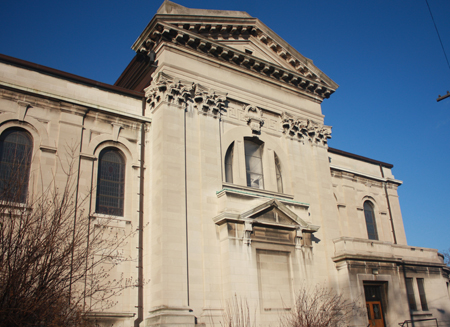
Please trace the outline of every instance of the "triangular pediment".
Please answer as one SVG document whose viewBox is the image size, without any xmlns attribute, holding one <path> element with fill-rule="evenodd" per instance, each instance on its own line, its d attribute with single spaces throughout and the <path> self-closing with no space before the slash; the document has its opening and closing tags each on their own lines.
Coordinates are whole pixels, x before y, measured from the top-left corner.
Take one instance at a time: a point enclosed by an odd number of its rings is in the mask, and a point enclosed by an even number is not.
<svg viewBox="0 0 450 327">
<path fill-rule="evenodd" d="M 147 54 L 156 49 L 161 42 L 170 42 L 171 46 L 176 45 L 189 51 L 197 50 L 198 55 L 206 57 L 210 60 L 226 61 L 233 67 L 239 66 L 239 69 L 246 69 L 264 78 L 274 79 L 291 86 L 306 94 L 311 94 L 316 97 L 327 98 L 335 91 L 338 85 L 316 67 L 311 60 L 303 56 L 280 37 L 256 18 L 251 17 L 246 12 L 196 9 L 187 8 L 166 0 L 153 19 L 132 47 L 136 52 Z"/>
<path fill-rule="evenodd" d="M 217 42 L 225 45 L 248 54 L 255 57 L 263 60 L 283 67 L 287 69 L 293 69 L 287 62 L 271 51 L 270 51 L 265 47 L 258 44 L 254 42 L 251 38 L 250 40 L 218 40 Z"/>
<path fill-rule="evenodd" d="M 292 219 L 287 215 L 277 208 L 273 207 L 271 207 L 267 209 L 260 212 L 249 217 L 257 222 L 259 222 L 263 223 L 263 222 L 279 224 L 286 225 L 299 225 L 297 221 L 295 221 Z"/>
<path fill-rule="evenodd" d="M 239 218 L 245 220 L 250 220 L 254 223 L 258 223 L 264 225 L 268 224 L 270 225 L 291 226 L 302 230 L 306 230 L 317 231 L 319 227 L 305 221 L 289 209 L 282 203 L 276 199 L 273 199 L 268 201 L 241 214 Z"/>
</svg>

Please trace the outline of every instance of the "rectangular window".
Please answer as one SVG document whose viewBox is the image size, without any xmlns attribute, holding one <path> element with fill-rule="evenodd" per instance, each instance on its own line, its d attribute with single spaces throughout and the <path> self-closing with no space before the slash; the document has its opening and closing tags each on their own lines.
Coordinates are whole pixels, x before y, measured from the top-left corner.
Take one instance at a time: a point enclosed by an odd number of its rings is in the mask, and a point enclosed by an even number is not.
<svg viewBox="0 0 450 327">
<path fill-rule="evenodd" d="M 245 150 L 246 169 L 247 177 L 247 186 L 262 189 L 264 189 L 263 180 L 262 155 L 262 145 L 259 144 L 251 140 L 244 140 Z"/>
<path fill-rule="evenodd" d="M 413 286 L 413 278 L 406 278 L 406 283 L 407 293 L 409 304 L 410 310 L 413 311 L 417 311 L 417 307 L 415 299 L 414 291 Z"/>
<path fill-rule="evenodd" d="M 423 311 L 428 311 L 428 307 L 425 293 L 424 286 L 424 279 L 422 278 L 417 278 L 417 282 L 419 293 L 421 305 Z"/>
</svg>

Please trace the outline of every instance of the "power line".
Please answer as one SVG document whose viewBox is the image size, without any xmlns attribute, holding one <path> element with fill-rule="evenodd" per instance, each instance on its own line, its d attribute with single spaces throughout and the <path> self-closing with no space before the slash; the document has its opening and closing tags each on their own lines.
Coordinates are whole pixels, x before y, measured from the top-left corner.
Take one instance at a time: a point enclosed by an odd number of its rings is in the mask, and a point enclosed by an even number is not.
<svg viewBox="0 0 450 327">
<path fill-rule="evenodd" d="M 440 43 L 446 59 L 449 68 L 450 70 L 450 64 L 441 39 L 438 29 L 433 16 L 429 5 L 428 0 L 426 0 L 427 5 L 432 19 L 434 25 L 439 39 Z"/>
<path fill-rule="evenodd" d="M 445 58 L 447 62 L 447 64 L 450 70 L 450 64 L 446 53 L 436 24 L 430 7 L 428 1 L 429 0 L 425 0 L 428 8 L 434 25 L 440 42 L 442 49 L 444 53 Z M 439 95 L 437 99 L 437 103 L 438 102 L 446 98 L 450 97 L 450 92 L 448 91 L 447 90 L 447 94 L 443 96 Z"/>
</svg>

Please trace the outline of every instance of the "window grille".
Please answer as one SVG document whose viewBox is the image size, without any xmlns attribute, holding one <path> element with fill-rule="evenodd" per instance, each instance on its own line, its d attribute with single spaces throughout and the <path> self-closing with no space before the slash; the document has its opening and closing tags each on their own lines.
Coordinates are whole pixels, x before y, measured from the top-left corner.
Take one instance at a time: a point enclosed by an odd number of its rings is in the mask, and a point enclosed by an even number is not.
<svg viewBox="0 0 450 327">
<path fill-rule="evenodd" d="M 26 202 L 29 180 L 29 176 L 32 154 L 32 138 L 30 134 L 23 129 L 15 128 L 11 128 L 2 133 L 0 137 L 0 196 L 1 200 L 22 203 Z"/>
<path fill-rule="evenodd" d="M 125 161 L 120 151 L 113 148 L 107 148 L 101 151 L 99 158 L 98 171 L 97 195 L 96 212 L 116 216 L 123 216 L 124 193 L 125 177 Z"/>
<path fill-rule="evenodd" d="M 374 211 L 372 203 L 369 202 L 371 201 L 368 201 L 364 202 L 364 213 L 365 217 L 368 236 L 369 239 L 374 240 L 378 240 L 378 237 L 376 225 Z"/>
</svg>

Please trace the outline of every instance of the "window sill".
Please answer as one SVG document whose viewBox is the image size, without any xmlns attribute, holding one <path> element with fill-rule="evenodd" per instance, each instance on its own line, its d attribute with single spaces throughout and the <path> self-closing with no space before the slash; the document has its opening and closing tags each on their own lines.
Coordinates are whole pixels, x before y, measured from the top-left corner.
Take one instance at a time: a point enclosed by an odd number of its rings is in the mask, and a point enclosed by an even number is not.
<svg viewBox="0 0 450 327">
<path fill-rule="evenodd" d="M 126 219 L 122 216 L 115 216 L 104 214 L 96 213 L 94 213 L 89 217 L 93 220 L 98 220 L 93 224 L 104 225 L 117 225 L 117 227 L 122 227 L 126 225 L 124 224 L 131 224 L 131 220 L 127 219 Z"/>
<path fill-rule="evenodd" d="M 432 312 L 428 311 L 411 311 L 411 315 L 415 317 L 427 317 L 432 316 Z"/>
<path fill-rule="evenodd" d="M 252 197 L 257 197 L 274 198 L 282 202 L 294 204 L 309 207 L 309 204 L 301 202 L 295 201 L 293 200 L 294 196 L 292 195 L 270 191 L 238 185 L 230 183 L 223 183 L 222 190 L 216 192 L 217 196 L 220 197 L 227 193 L 232 193 Z"/>
</svg>

